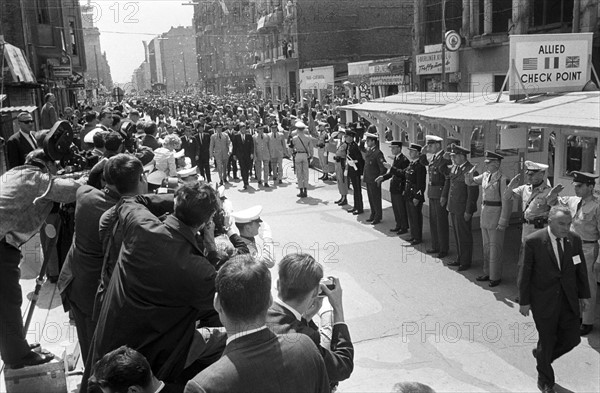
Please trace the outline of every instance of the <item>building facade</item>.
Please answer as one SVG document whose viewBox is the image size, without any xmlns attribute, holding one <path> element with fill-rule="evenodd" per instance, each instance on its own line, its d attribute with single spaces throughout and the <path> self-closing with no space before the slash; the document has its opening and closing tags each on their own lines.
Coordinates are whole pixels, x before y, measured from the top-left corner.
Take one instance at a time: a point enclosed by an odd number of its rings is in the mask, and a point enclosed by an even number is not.
<svg viewBox="0 0 600 393">
<path fill-rule="evenodd" d="M 98 28 L 94 26 L 94 21 L 96 17 L 94 13 L 94 7 L 89 4 L 81 6 L 84 45 L 87 62 L 87 70 L 85 74 L 85 83 L 88 96 L 92 96 L 94 91 L 98 91 L 111 90 L 113 86 L 111 71 L 106 57 L 106 53 L 102 51 L 100 40 L 100 32 Z"/>
<path fill-rule="evenodd" d="M 598 18 L 600 4 L 597 0 L 492 0 L 414 0 L 414 24 L 415 36 L 414 46 L 415 78 L 414 90 L 425 91 L 485 92 L 499 92 L 509 69 L 509 36 L 513 34 L 539 34 L 592 32 L 594 35 L 592 61 L 598 71 L 600 61 L 600 42 Z M 455 52 L 445 52 L 446 62 L 446 81 L 442 81 L 441 66 L 441 45 L 444 18 L 445 20 L 445 31 L 453 30 L 459 33 L 462 39 L 462 46 Z M 445 18 L 442 17 L 442 6 L 445 2 Z M 518 83 L 509 79 L 506 83 Z"/>
<path fill-rule="evenodd" d="M 256 30 L 256 3 L 252 0 L 224 0 L 217 2 L 200 2 L 195 4 L 193 23 L 196 35 L 196 49 L 198 58 L 197 71 L 200 76 L 200 89 L 205 92 L 209 92 L 217 94 L 234 93 L 249 93 L 254 87 L 254 73 L 251 67 L 255 62 L 255 52 L 257 35 Z"/>
<path fill-rule="evenodd" d="M 178 91 L 182 92 L 197 85 L 199 80 L 198 73 L 195 35 L 193 27 L 189 26 L 178 26 L 171 29 L 154 40 L 154 44 L 150 49 L 150 53 L 154 53 L 154 81 L 159 82 L 159 70 L 162 75 L 163 80 L 166 85 L 167 91 L 171 92 Z M 158 57 L 156 47 L 160 48 Z M 156 41 L 160 41 L 160 45 L 156 45 Z"/>
</svg>

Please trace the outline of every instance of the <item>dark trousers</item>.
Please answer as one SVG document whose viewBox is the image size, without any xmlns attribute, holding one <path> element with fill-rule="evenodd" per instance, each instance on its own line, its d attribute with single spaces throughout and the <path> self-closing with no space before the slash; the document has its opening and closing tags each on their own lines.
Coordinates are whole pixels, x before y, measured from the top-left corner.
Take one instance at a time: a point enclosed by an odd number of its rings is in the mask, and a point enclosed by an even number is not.
<svg viewBox="0 0 600 393">
<path fill-rule="evenodd" d="M 211 173 L 210 162 L 208 161 L 198 161 L 197 165 L 200 175 L 204 177 L 205 181 L 210 182 L 211 182 Z"/>
<path fill-rule="evenodd" d="M 40 231 L 40 240 L 44 261 L 47 261 L 46 276 L 49 277 L 58 277 L 61 269 L 63 260 L 60 258 L 58 250 L 59 237 L 62 224 L 62 220 L 58 211 L 59 204 L 55 203 L 53 210 L 46 219 Z M 50 231 L 55 236 L 49 237 L 46 232 L 46 226 L 54 227 Z"/>
<path fill-rule="evenodd" d="M 237 175 L 238 169 L 237 160 L 233 158 L 235 157 L 232 155 L 230 155 L 227 166 L 227 171 L 228 177 L 232 177 L 231 176 L 230 172 L 233 170 L 233 177 L 235 178 L 239 177 Z"/>
<path fill-rule="evenodd" d="M 470 267 L 472 261 L 473 239 L 471 227 L 471 223 L 472 219 L 465 221 L 463 213 L 458 214 L 454 213 L 450 213 L 450 217 L 452 221 L 454 235 L 458 251 L 458 256 L 457 260 L 460 264 L 461 267 Z"/>
<path fill-rule="evenodd" d="M 405 200 L 402 194 L 395 194 L 391 193 L 391 199 L 392 207 L 396 224 L 396 228 L 407 229 L 409 225 L 408 216 Z"/>
<path fill-rule="evenodd" d="M 82 310 L 77 304 L 77 299 L 68 298 L 69 300 L 75 321 L 78 339 L 80 346 L 82 359 L 85 365 L 88 356 L 96 324 L 93 322 L 92 315 Z"/>
<path fill-rule="evenodd" d="M 567 353 L 575 347 L 581 342 L 579 330 L 580 323 L 579 318 L 572 310 L 563 291 L 561 289 L 561 299 L 556 311 L 555 315 L 548 318 L 536 318 L 535 311 L 533 311 L 533 316 L 539 335 L 536 357 L 538 376 L 538 382 L 542 385 L 546 385 L 553 386 L 555 382 L 554 372 L 551 363 L 561 356 Z"/>
<path fill-rule="evenodd" d="M 21 259 L 21 254 L 20 250 L 8 244 L 2 239 L 0 242 L 0 354 L 4 362 L 9 364 L 19 362 L 30 350 L 23 331 L 23 322 L 21 314 L 22 296 L 21 286 L 19 282 L 20 276 L 19 264 Z"/>
<path fill-rule="evenodd" d="M 440 199 L 429 198 L 429 219 L 432 242 L 432 249 L 447 253 L 449 248 L 449 228 L 448 213 L 445 207 L 442 207 L 440 203 Z"/>
<path fill-rule="evenodd" d="M 408 214 L 408 220 L 410 228 L 411 237 L 418 241 L 422 241 L 422 231 L 423 221 L 422 210 L 423 202 L 420 201 L 416 207 L 414 204 L 413 199 L 409 198 L 405 198 L 406 205 L 406 211 Z"/>
<path fill-rule="evenodd" d="M 242 159 L 241 157 L 239 161 L 240 165 L 240 169 L 241 175 L 243 182 L 244 185 L 248 186 L 249 184 L 249 178 L 252 166 L 252 160 L 250 159 Z"/>
<path fill-rule="evenodd" d="M 348 172 L 348 178 L 352 184 L 353 194 L 353 208 L 359 211 L 363 211 L 364 208 L 363 203 L 361 183 L 361 178 L 360 174 L 356 173 L 352 173 Z"/>
<path fill-rule="evenodd" d="M 375 220 L 382 220 L 382 205 L 381 186 L 379 186 L 374 182 L 372 183 L 366 183 L 368 198 L 371 211 L 370 218 L 373 218 Z"/>
</svg>

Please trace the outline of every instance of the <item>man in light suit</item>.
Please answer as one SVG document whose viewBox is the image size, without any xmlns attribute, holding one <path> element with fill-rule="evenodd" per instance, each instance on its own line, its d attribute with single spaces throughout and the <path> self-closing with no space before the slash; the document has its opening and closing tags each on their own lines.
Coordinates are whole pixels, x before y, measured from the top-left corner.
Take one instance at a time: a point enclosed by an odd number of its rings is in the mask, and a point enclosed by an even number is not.
<svg viewBox="0 0 600 393">
<path fill-rule="evenodd" d="M 264 264 L 256 261 L 252 256 L 246 254 L 233 257 L 220 268 L 216 280 L 216 294 L 214 298 L 214 305 L 228 333 L 227 345 L 220 359 L 197 375 L 186 384 L 185 393 L 218 392 L 254 392 L 258 393 L 329 392 L 329 385 L 324 363 L 316 347 L 309 338 L 302 334 L 290 334 L 276 335 L 266 327 L 266 313 L 272 301 L 271 292 L 271 277 L 268 267 Z"/>
<path fill-rule="evenodd" d="M 6 148 L 8 163 L 8 170 L 18 166 L 24 165 L 27 154 L 37 148 L 37 142 L 32 132 L 34 125 L 33 119 L 30 113 L 26 112 L 21 112 L 17 117 L 20 130 L 16 133 L 9 137 L 6 143 Z"/>
<path fill-rule="evenodd" d="M 473 238 L 471 226 L 472 220 L 472 216 L 477 210 L 477 202 L 479 194 L 479 188 L 477 185 L 469 186 L 465 183 L 465 175 L 472 169 L 473 165 L 468 161 L 467 156 L 471 151 L 458 145 L 452 145 L 451 156 L 454 165 L 453 165 L 447 178 L 442 193 L 446 207 L 452 221 L 453 229 L 458 250 L 458 256 L 456 261 L 448 264 L 447 266 L 458 267 L 458 271 L 463 271 L 470 268 L 472 261 Z M 472 175 L 476 176 L 479 174 L 475 171 Z"/>
<path fill-rule="evenodd" d="M 258 185 L 264 185 L 265 188 L 269 188 L 268 180 L 269 176 L 269 164 L 271 159 L 271 155 L 269 145 L 270 136 L 264 133 L 264 126 L 259 126 L 257 129 L 257 133 L 254 137 L 254 155 L 256 176 L 258 180 Z"/>
<path fill-rule="evenodd" d="M 219 123 L 215 127 L 216 133 L 210 136 L 210 142 L 209 150 L 211 158 L 214 157 L 216 169 L 219 175 L 220 185 L 224 185 L 224 182 L 228 183 L 226 172 L 231 146 L 230 138 L 227 134 L 223 132 L 223 124 Z"/>
<path fill-rule="evenodd" d="M 279 130 L 278 126 L 276 122 L 275 122 L 270 125 L 271 132 L 271 136 L 269 140 L 269 147 L 271 154 L 271 166 L 273 173 L 273 180 L 274 184 L 282 184 L 283 172 L 283 158 L 288 152 L 285 136 Z"/>
<path fill-rule="evenodd" d="M 570 230 L 572 218 L 568 207 L 556 206 L 551 208 L 548 218 L 549 226 L 533 233 L 526 238 L 524 248 L 524 261 L 519 267 L 518 283 L 520 303 L 520 313 L 527 317 L 531 310 L 539 335 L 539 340 L 533 354 L 537 361 L 538 387 L 542 392 L 554 392 L 555 379 L 552 362 L 570 351 L 580 343 L 580 309 L 584 311 L 589 304 L 590 290 L 588 282 L 586 265 L 581 238 Z"/>
</svg>

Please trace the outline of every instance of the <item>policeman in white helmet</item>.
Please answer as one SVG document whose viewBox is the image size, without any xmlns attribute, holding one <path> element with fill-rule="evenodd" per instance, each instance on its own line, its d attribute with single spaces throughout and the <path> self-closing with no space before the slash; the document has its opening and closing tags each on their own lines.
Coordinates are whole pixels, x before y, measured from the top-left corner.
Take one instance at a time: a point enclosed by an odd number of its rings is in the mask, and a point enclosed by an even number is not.
<svg viewBox="0 0 600 393">
<path fill-rule="evenodd" d="M 262 207 L 260 204 L 247 209 L 231 213 L 231 216 L 234 220 L 235 224 L 239 231 L 241 237 L 246 244 L 252 256 L 269 267 L 273 267 L 275 263 L 273 255 L 273 243 L 271 229 L 269 225 L 260 218 Z M 259 251 L 259 247 L 257 244 L 256 239 L 262 226 L 263 232 L 262 240 L 263 244 Z"/>
</svg>

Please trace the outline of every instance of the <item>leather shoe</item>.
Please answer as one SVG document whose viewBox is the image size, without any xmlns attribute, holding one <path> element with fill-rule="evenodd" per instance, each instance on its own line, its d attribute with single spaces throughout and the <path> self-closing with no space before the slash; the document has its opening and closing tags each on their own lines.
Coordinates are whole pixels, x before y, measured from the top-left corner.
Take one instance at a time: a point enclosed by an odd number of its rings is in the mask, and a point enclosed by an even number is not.
<svg viewBox="0 0 600 393">
<path fill-rule="evenodd" d="M 347 209 L 347 212 L 349 213 L 353 213 L 357 210 L 353 208 L 349 209 Z"/>
<path fill-rule="evenodd" d="M 554 386 L 550 386 L 546 384 L 541 384 L 539 381 L 537 384 L 538 389 L 543 393 L 555 393 L 555 391 Z"/>
<path fill-rule="evenodd" d="M 428 249 L 427 248 L 426 253 L 431 254 L 435 253 L 439 253 L 439 250 L 438 250 L 431 248 L 432 249 Z"/>
<path fill-rule="evenodd" d="M 359 215 L 364 213 L 364 211 L 362 210 L 356 210 L 351 214 L 355 215 Z"/>
<path fill-rule="evenodd" d="M 489 287 L 494 287 L 498 286 L 501 282 L 501 280 L 499 279 L 495 280 L 490 280 L 489 285 L 488 283 Z"/>
<path fill-rule="evenodd" d="M 461 271 L 465 271 L 469 269 L 470 267 L 471 266 L 466 266 L 462 265 L 456 270 L 460 272 Z"/>
<path fill-rule="evenodd" d="M 580 328 L 580 335 L 583 336 L 584 336 L 590 333 L 593 329 L 593 325 L 589 324 L 582 324 Z"/>
<path fill-rule="evenodd" d="M 408 229 L 400 229 L 397 233 L 400 235 L 408 233 Z"/>
<path fill-rule="evenodd" d="M 447 252 L 440 252 L 437 257 L 438 258 L 444 258 L 448 255 Z"/>
<path fill-rule="evenodd" d="M 451 262 L 446 265 L 446 266 L 451 267 L 458 267 L 460 266 L 460 262 L 456 261 L 452 262 Z"/>
<path fill-rule="evenodd" d="M 10 369 L 19 369 L 27 366 L 31 366 L 43 364 L 49 362 L 54 358 L 54 354 L 48 353 L 50 352 L 41 353 L 30 351 L 26 356 L 16 363 L 11 364 L 7 364 L 6 367 Z"/>
<path fill-rule="evenodd" d="M 371 223 L 372 225 L 376 225 L 382 222 L 380 221 L 382 220 L 377 219 L 373 220 Z"/>
<path fill-rule="evenodd" d="M 374 220 L 374 218 L 373 217 L 369 217 L 366 221 L 367 222 L 373 222 Z"/>
<path fill-rule="evenodd" d="M 415 245 L 421 244 L 423 242 L 420 240 L 414 239 L 410 244 L 414 246 Z"/>
<path fill-rule="evenodd" d="M 483 276 L 478 276 L 476 279 L 476 281 L 489 281 L 490 279 L 491 278 L 487 275 L 481 275 Z"/>
<path fill-rule="evenodd" d="M 388 230 L 391 232 L 397 232 L 402 228 L 396 227 Z"/>
</svg>

